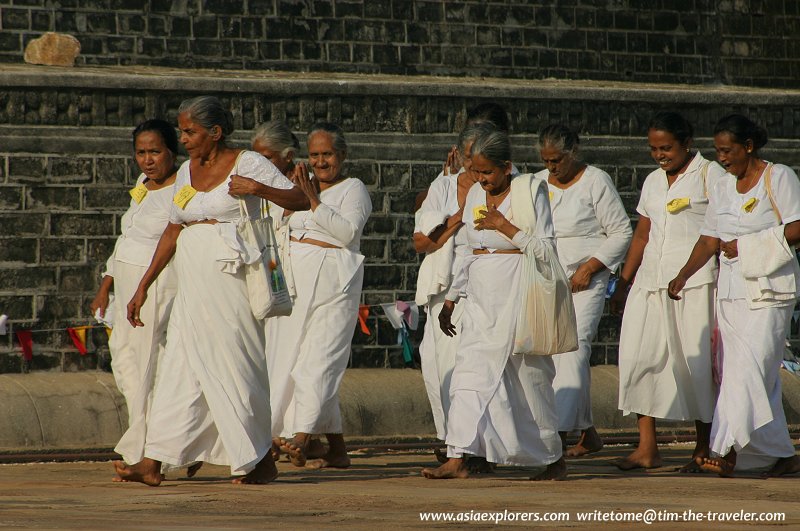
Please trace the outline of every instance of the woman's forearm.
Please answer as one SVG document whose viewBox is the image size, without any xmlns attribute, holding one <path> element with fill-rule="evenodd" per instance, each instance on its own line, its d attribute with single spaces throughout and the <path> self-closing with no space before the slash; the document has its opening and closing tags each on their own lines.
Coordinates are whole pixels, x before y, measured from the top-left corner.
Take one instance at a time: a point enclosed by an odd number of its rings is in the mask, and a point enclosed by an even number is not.
<svg viewBox="0 0 800 531">
<path fill-rule="evenodd" d="M 302 211 L 309 210 L 311 205 L 308 198 L 297 186 L 287 189 L 275 188 L 256 182 L 256 189 L 254 195 L 272 202 L 286 209 L 294 211 Z"/>
<path fill-rule="evenodd" d="M 414 246 L 417 253 L 428 253 L 436 251 L 444 245 L 450 237 L 452 237 L 463 224 L 461 210 L 459 212 L 449 217 L 444 224 L 437 228 L 428 235 L 418 232 L 413 235 Z"/>
<path fill-rule="evenodd" d="M 701 235 L 693 248 L 689 258 L 678 274 L 678 276 L 687 280 L 708 262 L 708 261 L 716 252 L 719 246 L 719 239 L 714 237 Z"/>
<path fill-rule="evenodd" d="M 150 265 L 144 274 L 138 287 L 146 291 L 157 278 L 175 254 L 178 236 L 183 228 L 181 225 L 169 223 L 163 233 L 160 239 Z"/>
</svg>

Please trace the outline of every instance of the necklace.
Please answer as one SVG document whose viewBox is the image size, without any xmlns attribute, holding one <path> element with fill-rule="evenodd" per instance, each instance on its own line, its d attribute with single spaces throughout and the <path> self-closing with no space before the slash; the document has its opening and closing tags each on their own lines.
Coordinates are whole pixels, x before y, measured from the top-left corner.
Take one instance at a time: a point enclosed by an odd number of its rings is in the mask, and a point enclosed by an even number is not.
<svg viewBox="0 0 800 531">
<path fill-rule="evenodd" d="M 506 189 L 502 192 L 493 196 L 487 193 L 487 206 L 492 206 L 498 208 L 501 203 L 505 197 L 510 191 L 510 182 Z"/>
<path fill-rule="evenodd" d="M 753 187 L 755 183 L 761 176 L 763 172 L 766 167 L 766 163 L 763 168 L 761 165 L 761 161 L 756 162 L 757 168 L 755 172 L 749 177 L 746 176 L 746 171 L 744 177 L 740 180 L 746 184 L 742 186 L 743 189 L 738 193 L 744 193 L 748 191 Z"/>
</svg>

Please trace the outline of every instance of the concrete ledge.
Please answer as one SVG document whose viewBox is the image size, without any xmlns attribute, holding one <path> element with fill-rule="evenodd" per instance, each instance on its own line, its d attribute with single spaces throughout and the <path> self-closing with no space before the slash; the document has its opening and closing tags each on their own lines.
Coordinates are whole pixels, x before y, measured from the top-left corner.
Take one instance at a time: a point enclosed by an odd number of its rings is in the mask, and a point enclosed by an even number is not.
<svg viewBox="0 0 800 531">
<path fill-rule="evenodd" d="M 185 91 L 189 88 L 230 94 L 245 91 L 259 91 L 273 95 L 330 95 L 439 96 L 484 97 L 489 93 L 494 98 L 530 98 L 534 92 L 537 99 L 555 99 L 595 100 L 611 102 L 636 101 L 673 103 L 677 99 L 686 103 L 735 104 L 782 105 L 796 103 L 800 100 L 800 90 L 784 89 L 770 89 L 717 85 L 654 84 L 591 80 L 522 79 L 482 78 L 477 83 L 474 78 L 438 76 L 408 76 L 377 74 L 356 74 L 321 72 L 290 72 L 227 70 L 180 69 L 146 66 L 77 67 L 69 69 L 36 65 L 0 64 L 0 87 L 88 87 L 104 89 L 130 89 Z"/>
<path fill-rule="evenodd" d="M 0 375 L 0 451 L 26 451 L 77 448 L 109 448 L 114 446 L 127 427 L 127 414 L 123 398 L 117 390 L 112 374 L 101 372 L 78 373 L 35 373 L 24 375 Z M 347 371 L 341 387 L 340 398 L 346 437 L 361 439 L 370 438 L 409 440 L 433 437 L 435 431 L 420 371 L 395 369 L 352 369 Z M 592 367 L 592 392 L 594 420 L 598 429 L 608 432 L 635 431 L 635 416 L 623 417 L 617 407 L 618 371 L 615 365 Z M 788 424 L 800 425 L 800 378 L 782 370 L 784 407 Z M 694 427 L 692 423 L 659 422 L 659 426 L 681 429 Z"/>
</svg>

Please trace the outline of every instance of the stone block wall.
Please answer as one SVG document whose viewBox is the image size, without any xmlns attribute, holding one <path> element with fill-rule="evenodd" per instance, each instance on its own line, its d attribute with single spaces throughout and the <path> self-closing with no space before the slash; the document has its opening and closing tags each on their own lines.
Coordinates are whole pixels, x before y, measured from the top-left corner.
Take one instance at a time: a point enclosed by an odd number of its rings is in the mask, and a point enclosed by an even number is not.
<svg viewBox="0 0 800 531">
<path fill-rule="evenodd" d="M 81 65 L 152 65 L 183 68 L 199 68 L 502 77 L 528 79 L 584 79 L 666 83 L 715 83 L 768 87 L 800 87 L 800 2 L 789 0 L 511 0 L 454 2 L 439 0 L 0 0 L 0 62 L 21 62 L 26 42 L 48 31 L 68 32 L 81 40 Z"/>
<path fill-rule="evenodd" d="M 138 173 L 131 156 L 130 132 L 144 117 L 160 117 L 174 121 L 180 100 L 200 94 L 216 94 L 233 109 L 237 128 L 232 143 L 245 147 L 251 129 L 263 120 L 285 119 L 300 135 L 321 118 L 342 124 L 350 144 L 349 174 L 365 181 L 373 199 L 373 212 L 361 243 L 366 259 L 363 303 L 372 304 L 413 299 L 419 259 L 411 246 L 413 198 L 437 175 L 467 108 L 490 99 L 505 105 L 511 117 L 516 164 L 528 172 L 541 169 L 533 147 L 536 132 L 550 122 L 563 122 L 581 132 L 584 158 L 610 173 L 634 222 L 638 195 L 645 177 L 654 169 L 644 138 L 647 121 L 656 110 L 680 109 L 697 127 L 698 146 L 710 157 L 710 133 L 717 118 L 732 111 L 748 113 L 768 128 L 771 137 L 766 156 L 800 170 L 800 156 L 795 139 L 800 135 L 800 95 L 795 92 L 640 86 L 595 87 L 592 83 L 439 80 L 435 78 L 373 77 L 366 79 L 303 74 L 249 76 L 243 73 L 169 71 L 135 74 L 124 68 L 70 70 L 24 66 L 0 68 L 0 313 L 8 314 L 15 329 L 53 329 L 92 323 L 88 308 L 119 230 L 119 221 L 129 202 L 127 193 Z M 32 369 L 77 370 L 104 365 L 105 332 L 93 330 L 89 356 L 79 356 L 64 331 L 36 333 Z M 393 330 L 377 308 L 369 319 L 372 336 L 355 331 L 352 367 L 402 367 L 402 356 Z M 619 318 L 604 314 L 593 350 L 593 363 L 616 363 Z M 19 348 L 11 336 L 0 336 L 0 373 L 21 371 Z"/>
</svg>

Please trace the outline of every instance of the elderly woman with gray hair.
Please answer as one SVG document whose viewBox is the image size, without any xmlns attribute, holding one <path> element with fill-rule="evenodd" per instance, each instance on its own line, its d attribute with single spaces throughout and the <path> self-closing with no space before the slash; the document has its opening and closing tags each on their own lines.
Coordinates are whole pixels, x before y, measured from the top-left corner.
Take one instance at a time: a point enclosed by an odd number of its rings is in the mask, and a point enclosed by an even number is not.
<svg viewBox="0 0 800 531">
<path fill-rule="evenodd" d="M 289 259 L 285 264 L 294 277 L 295 294 L 293 311 L 290 316 L 271 318 L 268 323 L 267 361 L 271 385 L 272 429 L 275 445 L 288 455 L 295 466 L 305 466 L 312 434 L 325 434 L 330 448 L 322 458 L 310 464 L 315 467 L 348 467 L 350 463 L 345 447 L 338 395 L 339 387 L 350 356 L 351 342 L 357 318 L 363 278 L 363 256 L 360 252 L 361 235 L 372 208 L 371 199 L 364 184 L 359 179 L 346 177 L 342 167 L 348 153 L 343 131 L 332 123 L 319 123 L 312 126 L 307 138 L 309 163 L 314 174 L 310 179 L 304 164 L 297 165 L 295 180 L 310 202 L 310 210 L 292 213 L 287 220 L 290 233 Z"/>
<path fill-rule="evenodd" d="M 230 466 L 235 483 L 268 483 L 278 475 L 270 454 L 271 440 L 267 426 L 270 418 L 269 390 L 264 352 L 264 326 L 251 313 L 243 266 L 248 251 L 237 237 L 236 225 L 242 218 L 240 199 L 245 204 L 245 217 L 259 217 L 261 197 L 293 210 L 308 209 L 308 199 L 272 163 L 257 153 L 229 148 L 225 139 L 233 132 L 232 115 L 217 98 L 205 96 L 183 101 L 178 112 L 179 137 L 190 157 L 177 172 L 171 217 L 149 266 L 128 306 L 128 319 L 133 327 L 141 326 L 140 313 L 150 286 L 173 257 L 179 285 L 168 330 L 166 351 L 157 377 L 143 460 L 133 465 L 114 462 L 121 479 L 156 486 L 162 481 L 161 466 L 180 467 L 205 462 Z"/>
<path fill-rule="evenodd" d="M 461 334 L 450 384 L 450 401 L 446 438 L 448 461 L 437 468 L 422 470 L 423 476 L 430 479 L 464 478 L 470 475 L 465 460 L 470 455 L 482 456 L 491 463 L 545 467 L 534 480 L 559 479 L 567 475 L 557 425 L 552 384 L 555 371 L 551 357 L 514 353 L 518 318 L 522 304 L 522 268 L 530 253 L 543 257 L 552 253 L 554 234 L 546 188 L 542 182 L 527 175 L 512 178 L 511 147 L 507 133 L 490 129 L 476 138 L 471 150 L 470 170 L 477 181 L 467 193 L 462 216 L 470 251 L 461 264 L 439 315 L 440 326 L 446 335 Z M 458 333 L 452 321 L 455 305 L 463 297 L 462 325 Z M 521 215 L 536 221 L 529 227 L 516 220 Z"/>
<path fill-rule="evenodd" d="M 631 224 L 618 193 L 609 175 L 601 169 L 584 163 L 578 155 L 579 139 L 578 134 L 563 125 L 554 124 L 544 128 L 540 133 L 538 149 L 545 169 L 534 175 L 547 182 L 559 260 L 570 281 L 577 322 L 579 348 L 575 351 L 554 355 L 556 374 L 553 384 L 559 421 L 559 432 L 565 442 L 568 432 L 579 431 L 580 437 L 576 445 L 566 450 L 566 457 L 577 457 L 601 450 L 603 443 L 594 426 L 591 407 L 590 372 L 591 342 L 596 333 L 605 303 L 605 294 L 611 272 L 619 266 L 629 246 L 632 234 Z"/>
</svg>

